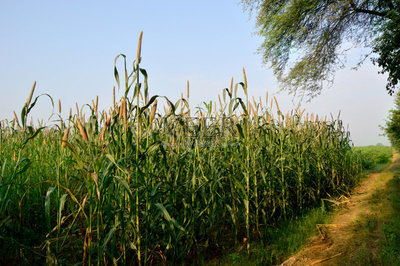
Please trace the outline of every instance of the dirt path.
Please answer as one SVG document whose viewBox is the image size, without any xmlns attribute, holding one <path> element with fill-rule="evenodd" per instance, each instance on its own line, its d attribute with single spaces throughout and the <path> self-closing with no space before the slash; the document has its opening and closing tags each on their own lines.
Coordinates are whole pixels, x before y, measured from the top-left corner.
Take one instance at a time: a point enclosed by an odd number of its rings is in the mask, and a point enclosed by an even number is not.
<svg viewBox="0 0 400 266">
<path fill-rule="evenodd" d="M 360 247 L 372 254 L 377 251 L 379 244 L 379 237 L 373 235 L 379 233 L 374 227 L 374 221 L 384 214 L 385 209 L 379 195 L 385 194 L 385 186 L 389 180 L 393 178 L 393 174 L 391 170 L 394 166 L 400 164 L 399 155 L 395 153 L 392 164 L 379 173 L 369 175 L 354 191 L 350 198 L 343 198 L 339 204 L 339 209 L 333 218 L 331 224 L 318 225 L 319 235 L 312 237 L 309 241 L 299 252 L 288 259 L 280 265 L 345 265 L 352 264 L 353 257 L 360 256 Z M 365 237 L 366 227 L 368 227 L 368 238 Z"/>
</svg>

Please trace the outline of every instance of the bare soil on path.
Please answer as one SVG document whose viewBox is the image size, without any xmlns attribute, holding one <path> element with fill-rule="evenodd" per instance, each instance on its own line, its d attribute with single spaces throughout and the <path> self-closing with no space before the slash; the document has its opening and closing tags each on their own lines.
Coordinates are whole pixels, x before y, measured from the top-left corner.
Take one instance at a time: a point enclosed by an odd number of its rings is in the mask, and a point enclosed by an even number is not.
<svg viewBox="0 0 400 266">
<path fill-rule="evenodd" d="M 319 234 L 310 238 L 310 239 L 300 251 L 285 261 L 280 265 L 348 265 L 361 264 L 362 258 L 356 258 L 366 254 L 373 257 L 378 251 L 380 242 L 379 231 L 376 221 L 381 217 L 385 216 L 387 211 L 385 199 L 384 199 L 386 183 L 393 178 L 392 168 L 400 166 L 400 159 L 398 154 L 394 154 L 392 163 L 379 173 L 371 174 L 356 187 L 349 198 L 343 198 L 336 202 L 338 208 L 330 224 L 322 224 L 317 226 Z"/>
</svg>

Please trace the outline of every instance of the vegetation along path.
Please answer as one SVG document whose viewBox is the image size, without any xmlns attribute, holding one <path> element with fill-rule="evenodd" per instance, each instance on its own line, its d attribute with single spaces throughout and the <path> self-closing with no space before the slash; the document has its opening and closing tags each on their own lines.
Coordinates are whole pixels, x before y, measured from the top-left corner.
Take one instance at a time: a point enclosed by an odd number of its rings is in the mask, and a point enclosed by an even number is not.
<svg viewBox="0 0 400 266">
<path fill-rule="evenodd" d="M 333 204 L 338 205 L 338 210 L 330 224 L 317 225 L 319 235 L 313 236 L 299 252 L 285 261 L 282 265 L 394 265 L 400 265 L 400 252 L 399 248 L 400 234 L 400 226 L 399 222 L 400 208 L 400 156 L 397 152 L 393 157 L 392 163 L 379 173 L 370 174 L 354 191 L 351 197 L 343 198 Z"/>
</svg>

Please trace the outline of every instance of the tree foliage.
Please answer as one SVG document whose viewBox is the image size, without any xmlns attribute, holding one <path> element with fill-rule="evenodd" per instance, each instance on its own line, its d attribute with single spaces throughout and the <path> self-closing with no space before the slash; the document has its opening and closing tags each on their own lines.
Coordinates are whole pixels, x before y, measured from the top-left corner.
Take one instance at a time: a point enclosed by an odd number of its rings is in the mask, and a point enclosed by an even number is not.
<svg viewBox="0 0 400 266">
<path fill-rule="evenodd" d="M 396 95 L 395 100 L 395 109 L 390 110 L 390 113 L 387 121 L 386 122 L 386 127 L 384 127 L 385 132 L 390 141 L 392 145 L 396 150 L 400 151 L 400 93 L 399 91 Z"/>
<path fill-rule="evenodd" d="M 388 72 L 388 80 L 386 88 L 390 94 L 393 94 L 394 90 L 400 79 L 400 15 L 398 11 L 392 10 L 388 15 L 391 19 L 381 25 L 379 29 L 381 35 L 375 39 L 374 43 L 373 50 L 378 56 L 378 58 L 374 58 L 373 62 L 379 65 L 382 69 L 381 73 Z"/>
<path fill-rule="evenodd" d="M 263 36 L 264 40 L 260 48 L 265 63 L 270 63 L 278 79 L 282 84 L 284 88 L 294 92 L 301 91 L 311 96 L 319 94 L 322 88 L 323 83 L 332 81 L 336 69 L 343 66 L 345 51 L 354 46 L 371 48 L 377 57 L 371 60 L 382 68 L 382 73 L 388 73 L 388 80 L 386 88 L 392 95 L 400 77 L 399 69 L 400 43 L 399 36 L 400 0 L 243 0 L 244 8 L 256 13 L 256 25 L 259 35 Z"/>
</svg>

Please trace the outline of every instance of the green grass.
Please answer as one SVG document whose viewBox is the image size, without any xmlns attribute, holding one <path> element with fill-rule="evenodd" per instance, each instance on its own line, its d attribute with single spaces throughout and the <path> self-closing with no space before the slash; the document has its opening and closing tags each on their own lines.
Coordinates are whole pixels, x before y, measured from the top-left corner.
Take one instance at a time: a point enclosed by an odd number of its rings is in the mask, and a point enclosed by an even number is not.
<svg viewBox="0 0 400 266">
<path fill-rule="evenodd" d="M 262 233 L 262 240 L 255 242 L 251 248 L 250 257 L 242 250 L 240 252 L 241 244 L 234 249 L 225 251 L 225 254 L 220 257 L 209 261 L 204 264 L 211 265 L 273 265 L 280 264 L 292 254 L 299 250 L 307 241 L 309 237 L 317 233 L 317 224 L 325 224 L 329 223 L 332 217 L 332 212 L 325 209 L 326 208 L 318 207 L 303 213 L 301 217 L 295 217 L 289 221 L 281 224 L 277 227 L 266 228 Z"/>
<path fill-rule="evenodd" d="M 393 152 L 392 151 L 392 147 L 386 146 L 377 145 L 375 146 L 371 145 L 369 146 L 362 146 L 353 148 L 355 151 L 360 153 L 362 162 L 362 166 L 366 173 L 372 172 L 376 172 L 380 171 L 390 163 L 392 156 Z"/>
<path fill-rule="evenodd" d="M 400 265 L 400 170 L 398 168 L 394 178 L 388 183 L 387 187 L 389 191 L 389 195 L 388 197 L 391 209 L 389 216 L 385 220 L 383 224 L 383 238 L 381 241 L 380 257 L 381 259 L 382 265 Z"/>
</svg>

